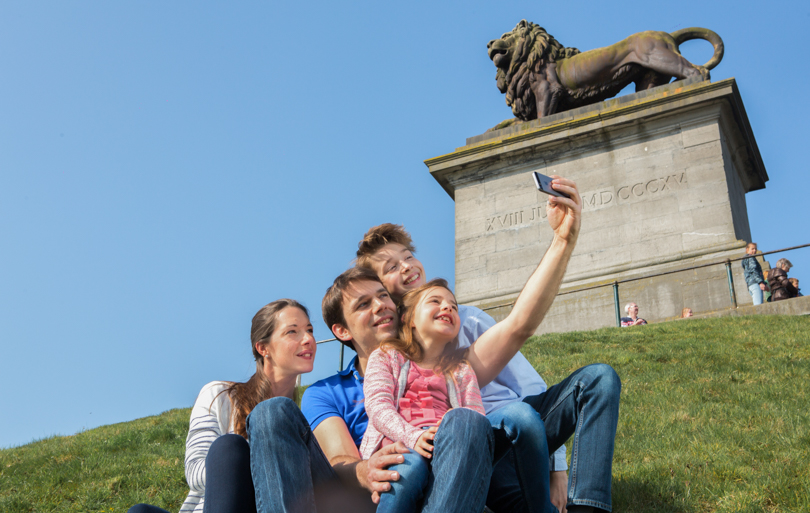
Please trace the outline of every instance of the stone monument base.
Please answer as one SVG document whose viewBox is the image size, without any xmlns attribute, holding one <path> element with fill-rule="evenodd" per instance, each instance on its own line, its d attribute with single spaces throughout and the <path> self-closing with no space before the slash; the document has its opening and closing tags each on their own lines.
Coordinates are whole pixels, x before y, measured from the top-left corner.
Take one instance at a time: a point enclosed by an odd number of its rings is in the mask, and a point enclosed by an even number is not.
<svg viewBox="0 0 810 513">
<path fill-rule="evenodd" d="M 559 295 L 537 333 L 582 330 L 615 325 L 614 292 L 610 286 L 574 293 L 570 291 L 742 256 L 750 235 L 744 194 L 764 187 L 768 179 L 734 79 L 714 83 L 683 81 L 474 137 L 455 152 L 425 161 L 433 176 L 456 201 L 456 294 L 459 302 L 486 308 L 513 302 L 554 236 L 545 219 L 546 197 L 535 189 L 529 172 L 566 176 L 576 181 L 584 199 L 582 231 Z M 640 304 L 640 316 L 652 322 L 677 317 L 685 306 L 698 313 L 731 306 L 726 268 L 720 265 L 629 282 L 618 286 L 621 305 L 631 301 Z M 739 261 L 732 264 L 737 304 L 751 304 Z M 506 314 L 508 307 L 490 310 L 496 319 Z"/>
</svg>

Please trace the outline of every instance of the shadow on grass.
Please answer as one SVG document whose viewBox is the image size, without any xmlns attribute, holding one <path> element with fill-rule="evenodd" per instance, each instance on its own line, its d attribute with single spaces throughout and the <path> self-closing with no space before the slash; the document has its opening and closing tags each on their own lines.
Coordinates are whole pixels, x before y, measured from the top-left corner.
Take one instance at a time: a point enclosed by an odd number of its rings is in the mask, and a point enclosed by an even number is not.
<svg viewBox="0 0 810 513">
<path fill-rule="evenodd" d="M 706 510 L 699 507 L 691 497 L 688 487 L 678 483 L 669 483 L 666 487 L 662 487 L 660 483 L 653 483 L 631 479 L 614 479 L 612 485 L 613 512 L 654 513 L 695 513 Z"/>
</svg>

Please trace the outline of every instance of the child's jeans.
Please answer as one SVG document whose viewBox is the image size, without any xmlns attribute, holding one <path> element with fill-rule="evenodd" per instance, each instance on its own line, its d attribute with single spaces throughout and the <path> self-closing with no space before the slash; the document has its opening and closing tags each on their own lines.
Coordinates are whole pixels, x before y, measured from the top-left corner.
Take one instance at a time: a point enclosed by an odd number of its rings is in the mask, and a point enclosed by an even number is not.
<svg viewBox="0 0 810 513">
<path fill-rule="evenodd" d="M 380 494 L 380 503 L 377 508 L 377 513 L 410 513 L 420 511 L 425 489 L 427 487 L 430 470 L 430 464 L 426 458 L 412 450 L 404 456 L 404 462 L 390 467 L 386 470 L 399 472 L 399 480 L 390 482 L 391 490 Z"/>
<path fill-rule="evenodd" d="M 753 299 L 753 305 L 761 305 L 763 302 L 763 292 L 760 287 L 760 283 L 755 283 L 757 284 L 749 285 L 749 291 Z"/>
</svg>

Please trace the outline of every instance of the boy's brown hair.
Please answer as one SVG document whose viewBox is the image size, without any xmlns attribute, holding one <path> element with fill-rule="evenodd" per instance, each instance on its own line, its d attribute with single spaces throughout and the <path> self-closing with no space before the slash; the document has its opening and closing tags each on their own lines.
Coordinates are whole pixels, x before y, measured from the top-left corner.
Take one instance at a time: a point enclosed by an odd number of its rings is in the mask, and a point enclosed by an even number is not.
<svg viewBox="0 0 810 513">
<path fill-rule="evenodd" d="M 749 242 L 746 246 L 746 251 L 752 247 L 757 247 L 757 243 L 753 242 Z"/>
<path fill-rule="evenodd" d="M 322 315 L 327 326 L 331 331 L 333 325 L 338 324 L 346 326 L 346 320 L 343 311 L 343 294 L 347 287 L 355 282 L 362 281 L 371 281 L 383 284 L 374 271 L 368 268 L 360 267 L 354 267 L 345 271 L 335 279 L 333 283 L 328 289 L 322 301 Z M 346 341 L 338 339 L 342 343 L 352 349 L 355 349 L 352 340 Z"/>
<path fill-rule="evenodd" d="M 371 259 L 376 252 L 382 247 L 390 243 L 399 243 L 414 254 L 416 250 L 410 235 L 403 226 L 390 223 L 385 223 L 370 228 L 358 244 L 358 249 L 356 255 L 356 266 L 372 269 Z"/>
</svg>

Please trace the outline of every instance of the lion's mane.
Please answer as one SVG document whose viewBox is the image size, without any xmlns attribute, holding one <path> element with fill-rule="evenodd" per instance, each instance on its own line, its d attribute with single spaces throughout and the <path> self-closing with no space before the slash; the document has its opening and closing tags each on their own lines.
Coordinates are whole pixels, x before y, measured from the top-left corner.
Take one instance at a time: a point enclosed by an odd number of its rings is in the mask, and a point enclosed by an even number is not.
<svg viewBox="0 0 810 513">
<path fill-rule="evenodd" d="M 534 23 L 523 20 L 510 32 L 503 35 L 501 39 L 509 40 L 510 46 L 514 47 L 508 71 L 498 68 L 496 75 L 497 86 L 501 93 L 506 93 L 506 104 L 511 107 L 514 116 L 522 120 L 537 118 L 535 97 L 530 87 L 529 77 L 531 73 L 538 72 L 537 68 L 545 62 L 553 62 L 579 54 L 579 50 L 575 48 L 564 47 L 542 27 Z"/>
</svg>

